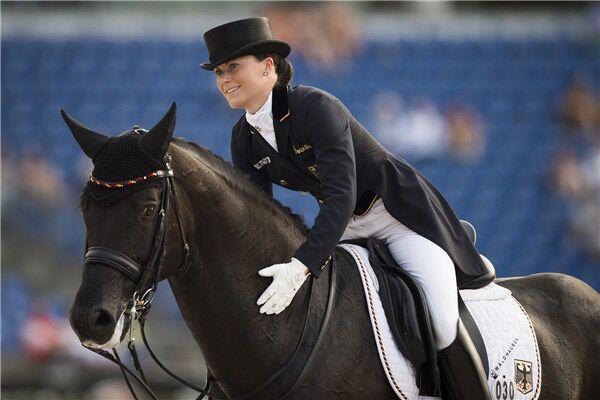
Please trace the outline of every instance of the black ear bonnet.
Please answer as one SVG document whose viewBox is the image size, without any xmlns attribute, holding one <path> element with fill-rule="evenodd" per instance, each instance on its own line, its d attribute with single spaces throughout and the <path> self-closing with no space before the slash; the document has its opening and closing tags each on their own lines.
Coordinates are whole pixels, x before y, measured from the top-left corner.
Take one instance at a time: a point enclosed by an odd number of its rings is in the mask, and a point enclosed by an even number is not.
<svg viewBox="0 0 600 400">
<path fill-rule="evenodd" d="M 137 127 L 132 130 L 125 132 L 118 136 L 109 138 L 98 150 L 92 159 L 94 167 L 92 173 L 93 178 L 97 180 L 111 183 L 124 182 L 143 177 L 151 173 L 164 168 L 158 161 L 146 154 L 140 144 L 142 138 L 148 131 Z M 137 190 L 151 186 L 162 186 L 162 178 L 150 177 L 146 180 L 130 185 L 125 185 L 119 188 L 115 187 L 108 188 L 89 180 L 84 190 L 89 194 L 92 200 L 114 202 Z"/>
<path fill-rule="evenodd" d="M 174 101 L 167 112 L 155 126 L 148 130 L 136 126 L 116 137 L 112 137 L 98 133 L 88 128 L 61 109 L 61 114 L 73 136 L 87 156 L 92 159 L 94 167 L 82 195 L 89 196 L 92 201 L 103 201 L 114 202 L 135 191 L 148 186 L 162 186 L 163 180 L 158 172 L 164 173 L 165 166 L 163 160 L 175 129 L 176 113 L 176 105 Z"/>
</svg>

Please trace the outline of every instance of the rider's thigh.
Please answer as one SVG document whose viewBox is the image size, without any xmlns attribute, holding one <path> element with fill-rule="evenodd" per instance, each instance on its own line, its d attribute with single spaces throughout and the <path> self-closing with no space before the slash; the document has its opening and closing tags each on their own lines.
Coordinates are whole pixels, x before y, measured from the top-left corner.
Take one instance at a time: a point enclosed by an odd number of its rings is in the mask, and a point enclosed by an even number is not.
<svg viewBox="0 0 600 400">
<path fill-rule="evenodd" d="M 411 230 L 399 222 L 395 234 L 394 229 L 388 230 L 388 234 L 385 238 L 392 255 L 397 262 L 420 283 L 425 293 L 432 320 L 437 349 L 441 350 L 451 344 L 456 337 L 457 325 L 459 317 L 457 299 L 457 286 L 454 265 L 450 257 L 441 247 Z"/>
</svg>

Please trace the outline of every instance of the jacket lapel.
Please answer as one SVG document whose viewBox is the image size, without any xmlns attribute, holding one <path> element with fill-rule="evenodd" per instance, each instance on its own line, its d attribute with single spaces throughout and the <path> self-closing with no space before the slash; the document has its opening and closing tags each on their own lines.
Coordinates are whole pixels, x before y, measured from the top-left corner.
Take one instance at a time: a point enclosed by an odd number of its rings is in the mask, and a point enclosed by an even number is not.
<svg viewBox="0 0 600 400">
<path fill-rule="evenodd" d="M 273 122 L 278 152 L 273 149 L 254 127 L 245 120 L 245 125 L 247 129 L 253 136 L 252 143 L 253 151 L 258 152 L 262 155 L 276 156 L 286 162 L 289 155 L 289 148 L 291 129 L 288 118 L 289 116 L 288 102 L 287 98 L 289 87 L 282 88 L 276 86 L 273 91 L 272 108 Z"/>
<path fill-rule="evenodd" d="M 288 106 L 288 100 L 289 86 L 283 87 L 276 86 L 273 90 L 272 105 L 273 122 L 277 145 L 279 151 L 283 157 L 288 158 L 289 146 L 289 142 L 291 131 L 289 120 L 290 112 Z"/>
<path fill-rule="evenodd" d="M 283 146 L 283 142 L 287 143 L 287 139 L 284 138 L 283 140 L 277 139 L 278 152 L 262 137 L 262 136 L 256 129 L 246 122 L 246 126 L 252 135 L 252 140 L 253 152 L 260 157 L 267 156 L 271 158 L 274 164 L 278 165 L 278 167 L 284 170 L 294 172 L 296 175 L 301 173 L 300 169 L 286 158 L 285 154 L 287 154 L 289 149 Z M 289 132 L 283 132 L 286 137 Z M 276 138 L 279 137 L 276 129 Z"/>
<path fill-rule="evenodd" d="M 314 175 L 306 171 L 303 165 L 296 164 L 293 160 L 296 159 L 292 149 L 294 141 L 292 139 L 293 132 L 292 130 L 290 112 L 288 101 L 290 90 L 290 86 L 282 87 L 276 86 L 273 91 L 272 111 L 273 115 L 273 121 L 277 144 L 281 154 L 285 158 L 286 163 L 292 168 L 296 170 L 298 174 L 302 176 L 313 185 L 321 183 Z"/>
<path fill-rule="evenodd" d="M 278 151 L 275 151 L 261 135 L 245 120 L 246 127 L 253 137 L 252 139 L 253 153 L 261 158 L 266 156 L 270 157 L 272 163 L 272 167 L 278 168 L 282 174 L 287 176 L 286 180 L 296 182 L 296 184 L 307 187 L 318 184 L 318 180 L 291 161 L 291 142 L 292 129 L 290 121 L 290 111 L 288 107 L 288 99 L 289 87 L 274 87 L 272 106 L 273 122 Z"/>
</svg>

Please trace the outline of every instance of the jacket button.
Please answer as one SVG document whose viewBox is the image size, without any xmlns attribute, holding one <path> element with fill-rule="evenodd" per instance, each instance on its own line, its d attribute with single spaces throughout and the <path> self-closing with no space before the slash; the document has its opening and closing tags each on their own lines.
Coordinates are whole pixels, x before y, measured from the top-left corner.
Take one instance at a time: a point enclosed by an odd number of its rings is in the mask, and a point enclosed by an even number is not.
<svg viewBox="0 0 600 400">
<path fill-rule="evenodd" d="M 284 179 L 281 179 L 280 182 L 280 184 L 285 186 L 286 185 L 289 183 Z"/>
</svg>

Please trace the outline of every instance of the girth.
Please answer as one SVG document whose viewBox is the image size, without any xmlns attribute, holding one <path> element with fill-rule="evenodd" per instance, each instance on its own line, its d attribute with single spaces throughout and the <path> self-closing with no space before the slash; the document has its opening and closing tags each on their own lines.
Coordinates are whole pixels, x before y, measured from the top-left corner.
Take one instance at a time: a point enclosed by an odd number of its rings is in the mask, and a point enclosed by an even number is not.
<svg viewBox="0 0 600 400">
<path fill-rule="evenodd" d="M 482 363 L 482 366 L 486 374 L 489 374 L 489 364 L 486 347 L 480 330 L 478 326 L 459 293 L 458 296 L 459 317 L 467 331 L 476 349 Z"/>
<path fill-rule="evenodd" d="M 337 286 L 337 270 L 334 252 L 334 258 L 330 264 L 328 299 L 326 309 L 321 318 L 317 308 L 311 306 L 315 297 L 314 279 L 311 274 L 310 287 L 310 295 L 309 302 L 301 336 L 294 352 L 287 364 L 278 370 L 260 385 L 253 390 L 231 397 L 232 400 L 244 400 L 253 399 L 262 400 L 285 399 L 295 388 L 309 370 L 314 360 L 328 326 L 334 303 Z M 318 330 L 310 328 L 316 325 L 320 318 L 322 321 Z M 323 274 L 319 279 L 323 279 Z"/>
</svg>

